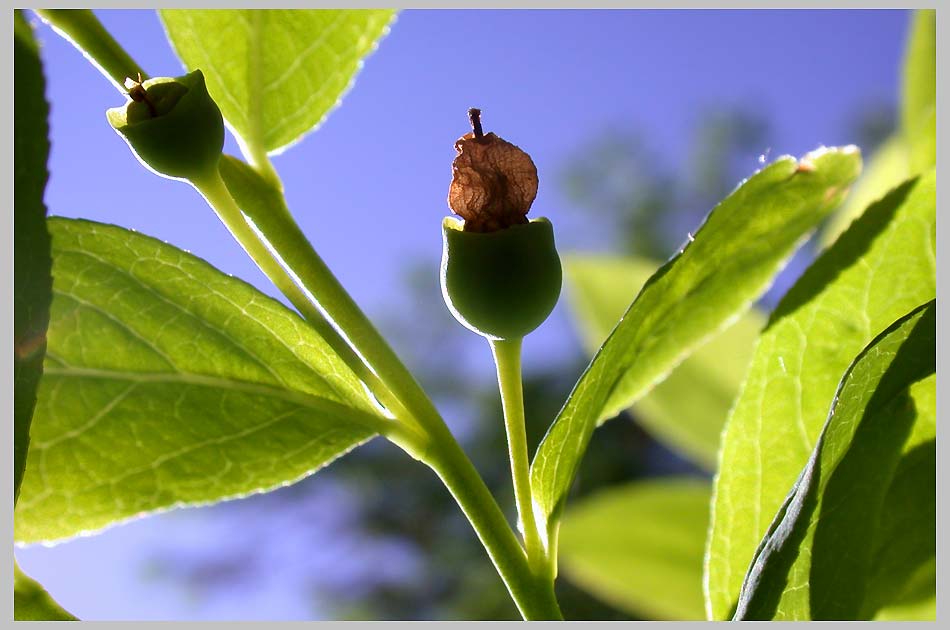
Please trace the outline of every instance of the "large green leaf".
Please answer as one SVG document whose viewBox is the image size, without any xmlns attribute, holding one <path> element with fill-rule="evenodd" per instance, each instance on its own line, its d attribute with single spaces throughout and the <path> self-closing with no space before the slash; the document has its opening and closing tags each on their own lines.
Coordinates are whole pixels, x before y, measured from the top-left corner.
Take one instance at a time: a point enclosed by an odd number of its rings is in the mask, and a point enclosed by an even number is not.
<svg viewBox="0 0 950 630">
<path fill-rule="evenodd" d="M 697 350 L 633 406 L 633 417 L 665 444 L 711 470 L 716 464 L 719 438 L 730 407 L 737 393 L 752 355 L 754 343 L 765 321 L 764 315 L 752 308 L 732 325 Z M 633 257 L 573 255 L 564 258 L 565 276 L 569 285 L 569 302 L 586 347 L 592 352 L 600 347 L 640 289 L 660 265 L 654 261 Z"/>
<path fill-rule="evenodd" d="M 46 225 L 46 212 L 43 195 L 48 176 L 47 159 L 49 148 L 47 120 L 48 108 L 44 95 L 45 85 L 38 48 L 31 27 L 17 10 L 14 17 L 14 230 L 14 419 L 14 500 L 17 500 L 25 467 L 30 438 L 30 426 L 36 400 L 36 393 L 42 370 L 51 297 L 51 271 L 50 240 Z"/>
<path fill-rule="evenodd" d="M 621 609 L 645 618 L 679 620 L 699 620 L 704 618 L 702 587 L 703 546 L 708 522 L 710 483 L 696 478 L 663 478 L 649 481 L 639 481 L 603 491 L 568 508 L 565 513 L 560 533 L 560 554 L 565 572 L 571 580 Z"/>
<path fill-rule="evenodd" d="M 797 620 L 820 619 L 844 620 L 861 618 L 867 609 L 865 599 L 875 572 L 871 572 L 876 541 L 886 546 L 894 539 L 919 537 L 918 527 L 878 532 L 886 498 L 903 452 L 921 410 L 917 409 L 915 391 L 924 390 L 924 398 L 933 398 L 936 363 L 936 308 L 933 300 L 898 320 L 858 355 L 842 379 L 814 451 L 760 547 L 742 587 L 735 618 Z M 935 427 L 935 414 L 923 420 L 924 424 Z M 877 537 L 883 532 L 889 536 L 885 541 Z M 930 468 L 929 475 L 935 477 L 935 468 Z"/>
<path fill-rule="evenodd" d="M 936 24 L 935 9 L 915 11 L 911 26 L 905 55 L 902 79 L 901 130 L 908 144 L 911 172 L 915 174 L 934 165 L 936 156 L 935 124 L 936 118 Z"/>
<path fill-rule="evenodd" d="M 743 578 L 760 540 L 813 450 L 842 373 L 856 354 L 898 317 L 935 296 L 935 178 L 934 172 L 907 182 L 868 209 L 830 248 L 817 259 L 778 305 L 759 340 L 745 384 L 726 424 L 715 491 L 706 570 L 707 605 L 711 617 L 718 619 L 731 615 Z"/>
<path fill-rule="evenodd" d="M 928 598 L 891 607 L 882 610 L 874 619 L 876 621 L 936 621 L 936 597 L 932 595 Z"/>
<path fill-rule="evenodd" d="M 909 577 L 904 585 L 894 594 L 893 601 L 876 613 L 874 620 L 909 621 L 936 621 L 936 560 L 934 558 L 923 564 Z M 935 517 L 932 522 L 936 521 Z"/>
<path fill-rule="evenodd" d="M 33 443 L 16 515 L 16 540 L 29 542 L 62 538 L 148 512 L 185 504 L 205 503 L 265 490 L 300 479 L 373 435 L 384 421 L 352 372 L 296 314 L 239 280 L 219 272 L 200 259 L 154 239 L 118 227 L 78 220 L 50 219 L 54 261 L 54 294 L 46 365 L 33 426 Z"/>
<path fill-rule="evenodd" d="M 933 618 L 932 602 L 936 593 L 935 557 L 936 551 L 936 377 L 932 376 L 913 388 L 911 394 L 918 415 L 912 433 L 905 444 L 903 454 L 887 491 L 875 541 L 873 561 L 869 572 L 861 617 L 881 617 L 913 619 Z"/>
<path fill-rule="evenodd" d="M 351 85 L 364 57 L 372 51 L 393 17 L 393 10 L 224 10 L 162 9 L 160 13 L 169 39 L 188 70 L 201 69 L 206 78 L 209 91 L 219 106 L 230 127 L 246 145 L 270 152 L 284 148 L 321 123 Z"/>
<path fill-rule="evenodd" d="M 556 519 L 597 422 L 629 406 L 648 391 L 697 346 L 738 317 L 761 294 L 803 238 L 837 205 L 860 171 L 860 155 L 853 146 L 842 149 L 824 149 L 808 155 L 801 162 L 785 156 L 749 178 L 713 210 L 693 239 L 649 280 L 579 380 L 571 396 L 542 442 L 532 465 L 532 487 L 549 535 L 554 534 Z"/>
<path fill-rule="evenodd" d="M 62 608 L 47 592 L 42 586 L 24 573 L 14 561 L 14 621 L 72 621 L 77 620 L 74 616 Z"/>
<path fill-rule="evenodd" d="M 874 202 L 879 200 L 889 191 L 902 183 L 911 176 L 906 141 L 902 135 L 896 133 L 879 146 L 867 164 L 848 197 L 839 210 L 835 212 L 821 232 L 820 239 L 823 247 L 830 246 L 848 227 L 860 215 Z"/>
</svg>

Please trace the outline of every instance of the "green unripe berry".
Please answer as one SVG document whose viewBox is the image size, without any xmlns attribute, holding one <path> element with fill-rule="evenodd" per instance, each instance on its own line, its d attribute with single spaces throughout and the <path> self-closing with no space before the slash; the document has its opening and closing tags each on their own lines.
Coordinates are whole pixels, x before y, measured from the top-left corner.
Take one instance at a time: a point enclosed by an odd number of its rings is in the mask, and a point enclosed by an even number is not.
<svg viewBox="0 0 950 630">
<path fill-rule="evenodd" d="M 216 172 L 224 144 L 224 125 L 220 110 L 207 91 L 204 77 L 199 69 L 178 78 L 163 77 L 150 79 L 141 83 L 128 79 L 126 83 L 129 93 L 129 100 L 124 106 L 107 110 L 107 118 L 114 129 L 126 140 L 133 152 L 146 167 L 160 175 L 174 179 L 195 180 Z"/>
<path fill-rule="evenodd" d="M 452 164 L 453 177 L 449 188 L 448 203 L 453 212 L 465 220 L 443 219 L 443 253 L 441 269 L 441 284 L 446 304 L 458 321 L 471 330 L 491 340 L 519 339 L 537 328 L 550 314 L 560 294 L 562 274 L 551 223 L 543 218 L 528 220 L 526 215 L 538 191 L 538 170 L 527 153 L 493 133 L 483 133 L 479 109 L 468 110 L 472 130 L 454 143 L 457 155 Z"/>
<path fill-rule="evenodd" d="M 548 317 L 559 297 L 562 281 L 561 264 L 556 250 L 552 225 L 547 219 L 541 218 L 493 232 L 464 231 L 462 221 L 447 217 L 443 221 L 443 253 L 441 269 L 441 285 L 446 304 L 458 321 L 471 330 L 490 339 L 502 340 L 520 338 L 534 330 Z"/>
</svg>

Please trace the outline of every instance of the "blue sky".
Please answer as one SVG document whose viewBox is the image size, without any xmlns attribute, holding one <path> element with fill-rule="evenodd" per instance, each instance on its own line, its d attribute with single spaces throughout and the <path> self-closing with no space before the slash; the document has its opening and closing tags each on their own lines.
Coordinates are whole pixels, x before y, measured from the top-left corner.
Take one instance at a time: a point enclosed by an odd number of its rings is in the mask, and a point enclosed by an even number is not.
<svg viewBox="0 0 950 630">
<path fill-rule="evenodd" d="M 428 259 L 437 283 L 441 217 L 449 212 L 445 202 L 455 139 L 467 130 L 466 109 L 480 106 L 485 126 L 531 153 L 542 181 L 532 213 L 552 218 L 562 251 L 605 249 L 575 224 L 585 218 L 554 181 L 556 173 L 589 139 L 609 128 L 631 127 L 644 131 L 658 163 L 685 170 L 690 138 L 703 108 L 739 105 L 765 114 L 771 125 L 770 144 L 748 154 L 748 174 L 759 167 L 758 155 L 802 154 L 818 146 L 854 143 L 854 116 L 867 104 L 895 102 L 907 13 L 902 11 L 403 11 L 359 75 L 352 90 L 319 130 L 273 160 L 283 179 L 290 208 L 326 262 L 371 316 L 400 306 L 403 263 Z M 272 289 L 193 190 L 144 170 L 105 121 L 104 111 L 123 102 L 120 94 L 74 49 L 44 26 L 38 28 L 47 75 L 52 148 L 46 201 L 51 213 L 116 223 L 166 240 L 275 295 Z M 211 509 L 165 514 L 56 547 L 18 550 L 18 559 L 68 608 L 83 618 L 221 618 L 300 618 L 314 614 L 301 596 L 277 579 L 225 602 L 192 603 L 179 589 L 143 578 L 141 562 L 149 545 L 178 536 L 184 546 L 221 538 L 222 526 Z M 100 11 L 96 15 L 151 75 L 182 74 L 154 11 Z M 561 311 L 525 342 L 526 366 L 578 350 L 567 321 Z M 397 351 L 413 351 L 394 340 Z M 475 358 L 487 362 L 487 349 Z"/>
</svg>

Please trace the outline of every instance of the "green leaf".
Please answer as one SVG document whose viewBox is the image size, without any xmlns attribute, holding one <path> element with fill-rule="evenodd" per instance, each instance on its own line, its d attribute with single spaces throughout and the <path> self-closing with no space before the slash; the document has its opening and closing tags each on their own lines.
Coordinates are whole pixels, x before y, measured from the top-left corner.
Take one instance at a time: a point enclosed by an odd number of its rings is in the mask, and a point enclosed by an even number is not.
<svg viewBox="0 0 950 630">
<path fill-rule="evenodd" d="M 252 167 L 234 156 L 223 154 L 219 166 L 219 172 L 233 198 L 245 216 L 258 231 L 268 235 L 276 233 L 281 235 L 289 229 L 285 226 L 293 220 L 282 191 Z M 304 240 L 291 243 L 298 247 L 285 247 L 289 255 L 298 254 L 297 250 L 307 247 Z M 285 262 L 293 269 L 303 269 L 303 261 L 294 259 Z M 304 235 L 298 229 L 293 232 L 297 238 L 305 239 Z"/>
<path fill-rule="evenodd" d="M 905 52 L 902 82 L 901 130 L 908 143 L 911 172 L 915 174 L 933 166 L 936 158 L 935 122 L 936 116 L 936 26 L 935 9 L 915 11 Z"/>
<path fill-rule="evenodd" d="M 850 224 L 874 202 L 879 200 L 888 192 L 903 182 L 911 176 L 905 138 L 896 133 L 883 143 L 875 152 L 841 208 L 833 214 L 820 235 L 821 247 L 828 247 L 847 229 Z"/>
<path fill-rule="evenodd" d="M 807 155 L 801 162 L 785 156 L 749 178 L 713 210 L 693 239 L 649 280 L 579 380 L 571 396 L 542 442 L 532 465 L 532 488 L 550 535 L 554 533 L 556 517 L 570 487 L 582 455 L 599 420 L 609 417 L 634 403 L 694 349 L 739 316 L 762 293 L 800 242 L 839 202 L 860 171 L 860 155 L 854 147 L 825 149 Z"/>
<path fill-rule="evenodd" d="M 77 621 L 76 617 L 65 610 L 50 596 L 42 586 L 23 572 L 14 559 L 14 621 Z"/>
<path fill-rule="evenodd" d="M 874 620 L 913 621 L 934 621 L 936 617 L 936 560 L 934 558 L 919 567 L 896 594 L 892 602 L 875 614 Z"/>
<path fill-rule="evenodd" d="M 640 481 L 602 491 L 568 508 L 563 519 L 559 539 L 560 556 L 565 572 L 570 579 L 604 600 L 631 614 L 653 619 L 704 620 L 702 588 L 703 547 L 708 520 L 710 484 L 700 479 L 682 477 Z"/>
<path fill-rule="evenodd" d="M 936 379 L 934 375 L 914 387 L 912 395 L 918 416 L 885 497 L 874 550 L 874 560 L 870 568 L 862 618 L 884 614 L 894 618 L 907 614 L 909 619 L 928 614 L 927 601 L 933 599 L 936 593 L 934 567 L 936 551 Z"/>
<path fill-rule="evenodd" d="M 387 426 L 355 376 L 318 336 L 295 314 L 243 282 L 219 272 L 200 259 L 157 240 L 118 227 L 78 220 L 52 219 L 54 294 L 47 359 L 34 421 L 33 444 L 16 514 L 15 533 L 17 541 L 32 542 L 60 539 L 149 512 L 184 505 L 205 503 L 267 490 L 303 478 Z"/>
<path fill-rule="evenodd" d="M 876 621 L 936 621 L 936 597 L 932 596 L 926 599 L 915 602 L 910 602 L 884 609 L 873 619 Z"/>
<path fill-rule="evenodd" d="M 671 448 L 711 470 L 715 467 L 721 430 L 751 359 L 754 343 L 765 321 L 764 315 L 752 308 L 733 324 L 698 349 L 632 407 L 633 417 L 652 434 Z M 638 292 L 660 264 L 643 258 L 582 255 L 565 256 L 564 265 L 570 306 L 587 348 L 592 352 L 599 348 Z"/>
<path fill-rule="evenodd" d="M 47 120 L 48 106 L 44 96 L 45 85 L 38 47 L 31 28 L 19 10 L 14 15 L 14 231 L 14 446 L 14 499 L 16 503 L 25 468 L 30 439 L 30 426 L 36 400 L 36 392 L 42 372 L 51 297 L 51 273 L 50 240 L 46 225 L 46 208 L 43 202 L 43 195 L 48 176 L 47 161 L 49 149 Z"/>
<path fill-rule="evenodd" d="M 377 40 L 385 34 L 394 14 L 393 10 L 163 10 L 159 12 L 171 43 L 188 70 L 201 69 L 206 77 L 208 88 L 232 130 L 252 151 L 275 152 L 299 140 L 304 134 L 318 126 L 350 87 L 364 57 L 374 50 Z"/>
<path fill-rule="evenodd" d="M 932 172 L 904 183 L 870 208 L 808 269 L 778 305 L 759 340 L 746 381 L 726 425 L 715 488 L 706 573 L 707 603 L 712 618 L 722 619 L 731 615 L 743 578 L 760 540 L 813 450 L 842 373 L 856 354 L 898 317 L 935 296 L 935 176 Z"/>
<path fill-rule="evenodd" d="M 872 571 L 876 541 L 885 546 L 900 537 L 918 537 L 915 526 L 903 531 L 879 531 L 886 496 L 920 411 L 916 406 L 915 390 L 934 390 L 936 363 L 936 305 L 932 300 L 898 320 L 861 352 L 843 376 L 814 451 L 759 549 L 741 590 L 735 619 L 840 620 L 868 618 L 866 596 L 876 572 Z M 924 421 L 933 427 L 935 415 Z M 881 533 L 890 535 L 887 539 L 877 538 Z"/>
</svg>

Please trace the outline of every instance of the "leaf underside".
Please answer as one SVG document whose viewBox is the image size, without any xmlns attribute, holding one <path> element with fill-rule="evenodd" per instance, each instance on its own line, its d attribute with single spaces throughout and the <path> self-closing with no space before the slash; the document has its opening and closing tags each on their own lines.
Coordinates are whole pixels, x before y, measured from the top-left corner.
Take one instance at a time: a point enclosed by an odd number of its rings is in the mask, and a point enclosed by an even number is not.
<svg viewBox="0 0 950 630">
<path fill-rule="evenodd" d="M 16 514 L 15 539 L 24 543 L 61 539 L 150 512 L 182 505 L 207 503 L 270 489 L 302 478 L 371 437 L 382 420 L 358 379 L 300 317 L 240 280 L 227 276 L 201 260 L 160 241 L 119 227 L 85 221 L 55 218 L 48 221 L 53 238 L 54 291 L 45 374 L 41 382 L 33 430 L 33 445 Z"/>
<path fill-rule="evenodd" d="M 638 481 L 607 489 L 568 507 L 565 513 L 559 536 L 559 560 L 567 577 L 592 593 L 639 618 L 674 620 L 704 620 L 702 588 L 703 545 L 708 521 L 710 483 L 702 479 L 683 477 L 667 477 L 661 479 Z"/>
<path fill-rule="evenodd" d="M 710 470 L 715 468 L 721 431 L 750 361 L 755 341 L 765 322 L 765 317 L 753 308 L 694 352 L 631 408 L 633 418 L 665 445 Z M 586 347 L 592 352 L 600 347 L 637 293 L 661 264 L 643 258 L 588 255 L 570 255 L 564 260 L 569 302 Z"/>
<path fill-rule="evenodd" d="M 30 427 L 36 400 L 36 392 L 42 372 L 51 297 L 51 271 L 50 240 L 46 225 L 46 209 L 42 199 L 48 177 L 47 162 L 49 147 L 47 118 L 48 106 L 44 96 L 45 84 L 38 47 L 31 28 L 19 10 L 14 14 L 14 224 L 13 228 L 14 262 L 14 418 L 14 502 L 18 497 L 26 464 L 30 438 Z"/>
<path fill-rule="evenodd" d="M 351 86 L 365 56 L 375 49 L 378 39 L 385 34 L 394 15 L 394 10 L 220 10 L 164 9 L 159 12 L 170 41 L 187 70 L 201 69 L 206 78 L 209 92 L 219 106 L 230 127 L 245 144 L 273 152 L 283 149 L 319 125 Z"/>
<path fill-rule="evenodd" d="M 726 425 L 714 495 L 705 579 L 709 615 L 716 620 L 731 616 L 742 581 L 760 540 L 812 453 L 842 374 L 854 356 L 897 318 L 935 296 L 935 176 L 933 171 L 903 184 L 871 207 L 810 267 L 778 305 L 759 340 L 745 384 Z"/>
<path fill-rule="evenodd" d="M 746 311 L 767 286 L 804 237 L 838 204 L 860 171 L 860 155 L 854 147 L 825 149 L 806 156 L 801 162 L 789 157 L 782 158 L 750 177 L 712 211 L 693 239 L 649 280 L 579 380 L 570 397 L 541 444 L 532 465 L 532 488 L 550 533 L 557 524 L 557 517 L 592 433 L 598 422 L 633 404 L 695 348 Z"/>
<path fill-rule="evenodd" d="M 904 530 L 894 527 L 896 520 L 883 518 L 897 506 L 886 502 L 902 457 L 907 458 L 900 477 L 919 477 L 923 487 L 934 488 L 935 469 L 934 448 L 935 409 L 926 402 L 935 398 L 936 309 L 933 300 L 897 321 L 861 352 L 845 373 L 814 451 L 756 555 L 740 594 L 736 619 L 837 620 L 869 618 L 882 602 L 866 599 L 875 577 L 882 583 L 879 594 L 903 585 L 894 581 L 894 571 L 905 567 L 894 565 L 889 541 L 907 539 L 917 543 L 923 533 L 915 521 Z M 924 536 L 919 546 L 933 554 L 935 539 Z M 899 493 L 908 490 L 907 479 L 897 481 Z M 935 493 L 921 502 L 933 506 Z M 875 550 L 888 557 L 875 562 Z M 886 538 L 878 536 L 883 520 Z M 905 544 L 901 552 L 913 551 Z M 881 564 L 890 570 L 882 573 Z"/>
</svg>

